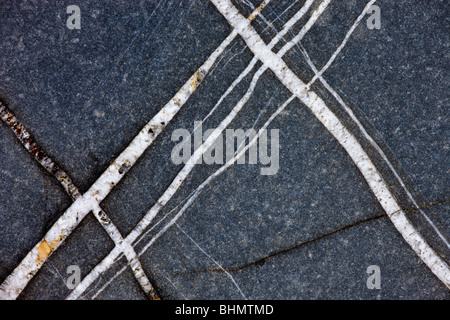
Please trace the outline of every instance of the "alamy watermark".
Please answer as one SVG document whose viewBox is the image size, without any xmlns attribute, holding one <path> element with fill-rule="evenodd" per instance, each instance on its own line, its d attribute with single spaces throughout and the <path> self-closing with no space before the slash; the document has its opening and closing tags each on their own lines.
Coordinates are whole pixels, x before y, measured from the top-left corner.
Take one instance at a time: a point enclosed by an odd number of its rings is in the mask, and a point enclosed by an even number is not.
<svg viewBox="0 0 450 320">
<path fill-rule="evenodd" d="M 213 143 L 198 159 L 196 164 L 223 164 L 230 161 L 248 145 L 248 150 L 236 159 L 237 164 L 255 164 L 259 163 L 265 166 L 260 169 L 260 175 L 275 175 L 279 169 L 279 129 L 260 129 L 258 132 L 254 129 L 242 130 L 244 129 L 227 129 L 223 132 L 216 131 L 219 129 L 209 129 L 203 132 L 201 121 L 194 121 L 194 130 L 192 135 L 188 129 L 177 129 L 173 131 L 171 138 L 172 142 L 178 142 L 173 148 L 171 154 L 171 160 L 176 165 L 187 162 L 195 151 L 200 147 L 211 134 L 217 135 L 217 139 Z M 270 151 L 269 148 L 269 135 L 270 137 Z"/>
<path fill-rule="evenodd" d="M 81 13 L 80 8 L 76 5 L 69 5 L 66 9 L 66 13 L 71 15 L 67 18 L 66 24 L 67 28 L 71 30 L 76 29 L 81 29 Z"/>
<path fill-rule="evenodd" d="M 66 284 L 67 288 L 72 289 L 76 288 L 80 282 L 81 280 L 81 270 L 79 266 L 75 265 L 69 265 L 67 269 L 67 274 L 69 274 L 69 276 L 67 279 Z"/>
<path fill-rule="evenodd" d="M 373 5 L 369 8 L 368 13 L 370 15 L 367 20 L 366 23 L 367 27 L 371 30 L 375 29 L 380 30 L 381 28 L 381 12 L 380 7 L 376 5 Z"/>
<path fill-rule="evenodd" d="M 381 289 L 381 270 L 379 266 L 377 265 L 371 265 L 367 267 L 366 273 L 369 275 L 367 279 L 366 284 L 367 288 L 371 290 L 376 289 Z"/>
</svg>

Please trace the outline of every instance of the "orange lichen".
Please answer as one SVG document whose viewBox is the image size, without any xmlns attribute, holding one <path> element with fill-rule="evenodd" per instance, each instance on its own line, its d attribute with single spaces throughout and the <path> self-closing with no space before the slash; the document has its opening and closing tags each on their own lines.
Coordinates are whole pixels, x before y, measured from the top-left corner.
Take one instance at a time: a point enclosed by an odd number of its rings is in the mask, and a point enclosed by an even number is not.
<svg viewBox="0 0 450 320">
<path fill-rule="evenodd" d="M 59 239 L 51 241 L 50 246 L 48 243 L 45 239 L 41 242 L 38 248 L 38 257 L 36 260 L 37 265 L 38 265 L 45 261 L 52 251 L 56 248 L 58 244 L 64 236 L 62 233 L 58 238 Z"/>
<path fill-rule="evenodd" d="M 48 257 L 52 250 L 51 246 L 48 244 L 46 240 L 43 240 L 40 244 L 38 248 L 38 257 L 36 260 L 37 265 L 41 264 L 42 262 L 46 260 L 47 256 Z"/>
</svg>

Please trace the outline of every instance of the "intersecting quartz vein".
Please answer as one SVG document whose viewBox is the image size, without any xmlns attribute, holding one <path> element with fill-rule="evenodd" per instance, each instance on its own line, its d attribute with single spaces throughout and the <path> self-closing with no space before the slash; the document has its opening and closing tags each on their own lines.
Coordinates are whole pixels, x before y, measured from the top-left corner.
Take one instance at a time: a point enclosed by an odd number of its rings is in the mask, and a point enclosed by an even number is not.
<svg viewBox="0 0 450 320">
<path fill-rule="evenodd" d="M 14 133 L 24 148 L 53 176 L 57 179 L 74 201 L 82 196 L 78 189 L 74 184 L 70 176 L 64 171 L 57 164 L 38 144 L 34 138 L 6 105 L 0 100 L 0 117 Z M 145 274 L 136 254 L 133 248 L 125 243 L 123 238 L 117 228 L 106 213 L 98 206 L 91 211 L 114 242 L 116 246 L 122 246 L 134 275 L 144 291 L 150 298 L 155 300 L 159 299 L 153 287 Z M 39 244 L 38 257 L 38 261 L 45 260 L 55 245 L 54 242 L 49 243 L 45 240 Z"/>
</svg>

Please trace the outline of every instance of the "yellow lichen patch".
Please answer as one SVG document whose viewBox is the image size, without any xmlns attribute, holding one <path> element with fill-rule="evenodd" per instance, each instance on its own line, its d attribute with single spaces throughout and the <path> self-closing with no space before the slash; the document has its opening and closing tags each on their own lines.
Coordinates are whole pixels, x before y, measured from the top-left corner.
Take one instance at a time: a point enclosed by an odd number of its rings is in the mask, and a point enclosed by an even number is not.
<svg viewBox="0 0 450 320">
<path fill-rule="evenodd" d="M 37 265 L 46 260 L 46 259 L 51 252 L 52 251 L 52 247 L 48 244 L 46 240 L 43 240 L 40 244 L 38 248 L 38 257 L 36 260 Z"/>
<path fill-rule="evenodd" d="M 56 248 L 58 244 L 64 236 L 62 233 L 58 238 L 57 240 L 53 240 L 50 244 L 49 246 L 48 242 L 45 239 L 41 242 L 38 248 L 38 257 L 36 260 L 37 265 L 38 265 L 46 260 L 50 253 Z"/>
</svg>

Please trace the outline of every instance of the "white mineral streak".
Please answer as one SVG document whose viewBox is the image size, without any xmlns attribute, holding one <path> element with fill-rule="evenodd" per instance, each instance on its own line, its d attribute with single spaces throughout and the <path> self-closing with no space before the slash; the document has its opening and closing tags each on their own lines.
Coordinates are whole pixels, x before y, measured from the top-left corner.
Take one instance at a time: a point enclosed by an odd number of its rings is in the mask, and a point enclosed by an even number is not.
<svg viewBox="0 0 450 320">
<path fill-rule="evenodd" d="M 138 256 L 133 247 L 127 242 L 123 238 L 120 232 L 107 215 L 101 208 L 98 203 L 93 210 L 94 215 L 103 227 L 113 241 L 116 247 L 120 247 L 122 251 L 126 257 L 129 263 L 131 269 L 136 279 L 145 293 L 152 299 L 159 299 L 150 281 L 146 275 L 140 262 L 138 259 Z"/>
<path fill-rule="evenodd" d="M 329 68 L 339 54 L 347 43 L 350 37 L 356 28 L 367 13 L 370 9 L 372 5 L 377 1 L 375 0 L 371 0 L 365 7 L 361 14 L 358 17 L 347 33 L 344 39 L 332 56 L 328 61 L 325 66 L 321 69 L 319 73 L 315 74 L 312 80 L 311 79 L 311 83 L 314 83 L 317 78 L 321 77 L 325 71 Z"/>
<path fill-rule="evenodd" d="M 254 67 L 258 61 L 257 57 L 253 57 L 249 64 L 247 66 L 233 82 L 227 89 L 223 95 L 219 99 L 214 106 L 207 115 L 194 129 L 194 131 L 204 123 L 215 111 L 218 107 L 224 100 L 249 73 Z M 315 0 L 308 0 L 296 14 L 284 24 L 283 29 L 272 39 L 268 45 L 270 49 L 280 42 L 289 31 L 304 15 L 308 10 L 314 1 Z M 298 33 L 303 35 L 297 39 L 301 40 L 317 19 L 318 15 L 312 17 L 306 25 L 302 27 L 301 31 Z M 291 48 L 296 43 L 290 42 L 285 45 Z M 320 7 L 320 13 L 323 13 L 324 7 Z M 267 68 L 263 66 L 259 69 L 264 68 L 264 72 Z M 331 0 L 327 1 L 328 4 Z"/>
<path fill-rule="evenodd" d="M 234 154 L 235 155 L 222 166 L 200 184 L 187 200 L 183 206 L 171 220 L 147 243 L 139 253 L 139 257 L 140 256 L 153 245 L 154 242 L 160 237 L 172 226 L 176 223 L 176 222 L 199 195 L 206 186 L 210 183 L 218 176 L 222 173 L 229 167 L 234 164 L 237 159 L 244 155 L 247 150 L 253 145 L 255 144 L 258 139 L 263 133 L 264 131 L 270 124 L 289 104 L 296 97 L 293 95 L 282 104 L 270 117 L 258 131 L 258 133 L 251 139 L 247 145 Z"/>
<path fill-rule="evenodd" d="M 323 85 L 334 97 L 357 126 L 365 138 L 378 153 L 389 168 L 414 206 L 419 212 L 423 216 L 446 246 L 450 249 L 450 243 L 424 211 L 421 208 L 392 164 L 384 152 L 368 132 L 353 112 L 353 111 L 344 101 L 341 97 L 322 76 L 326 69 L 331 65 L 330 61 L 334 61 L 337 55 L 336 53 L 340 52 L 354 30 L 361 20 L 361 17 L 365 15 L 371 6 L 375 1 L 371 1 L 358 18 L 350 30 L 346 35 L 344 40 L 330 59 L 322 69 L 318 71 L 306 51 L 302 48 L 301 50 L 304 56 L 315 75 L 307 85 L 307 89 L 318 79 Z"/>
</svg>

